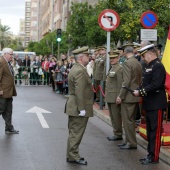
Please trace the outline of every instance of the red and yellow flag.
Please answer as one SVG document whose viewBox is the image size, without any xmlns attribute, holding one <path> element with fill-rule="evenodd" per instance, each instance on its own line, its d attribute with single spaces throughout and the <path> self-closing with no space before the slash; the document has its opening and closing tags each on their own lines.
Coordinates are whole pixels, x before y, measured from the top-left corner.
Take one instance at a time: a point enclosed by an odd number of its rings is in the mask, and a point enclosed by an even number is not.
<svg viewBox="0 0 170 170">
<path fill-rule="evenodd" d="M 166 70 L 166 80 L 165 84 L 167 92 L 169 95 L 170 97 L 170 25 L 169 28 L 168 36 L 165 48 L 163 55 L 162 62 Z"/>
</svg>

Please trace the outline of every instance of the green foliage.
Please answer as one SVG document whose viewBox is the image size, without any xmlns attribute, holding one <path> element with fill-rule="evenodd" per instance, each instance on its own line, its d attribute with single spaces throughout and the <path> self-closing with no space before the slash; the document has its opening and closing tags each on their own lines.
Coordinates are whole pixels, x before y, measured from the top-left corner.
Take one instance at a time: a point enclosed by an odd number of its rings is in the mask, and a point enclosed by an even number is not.
<svg viewBox="0 0 170 170">
<path fill-rule="evenodd" d="M 156 27 L 158 33 L 158 37 L 164 38 L 169 24 L 170 18 L 170 0 L 110 0 L 99 0 L 97 4 L 93 5 L 89 5 L 88 2 L 84 3 L 72 3 L 71 10 L 71 15 L 68 21 L 67 25 L 66 32 L 62 31 L 62 40 L 60 43 L 60 53 L 66 53 L 68 49 L 74 49 L 79 46 L 83 46 L 87 45 L 90 47 L 98 46 L 106 44 L 106 31 L 101 29 L 98 23 L 98 17 L 103 10 L 108 9 L 113 9 L 119 14 L 120 18 L 120 23 L 119 27 L 115 30 L 111 32 L 111 42 L 118 42 L 119 40 L 124 41 L 138 41 L 139 36 L 141 27 L 143 28 L 140 22 L 140 18 L 143 12 L 150 10 L 154 11 L 158 16 L 158 23 Z M 43 55 L 53 53 L 51 48 L 53 42 L 53 48 L 54 54 L 58 54 L 58 45 L 56 41 L 56 31 L 47 34 L 40 42 L 30 42 L 28 46 L 28 51 L 34 51 L 38 54 L 43 54 Z"/>
<path fill-rule="evenodd" d="M 2 50 L 2 49 L 10 44 L 12 40 L 11 33 L 9 32 L 10 28 L 9 26 L 3 25 L 0 24 L 0 50 Z"/>
<path fill-rule="evenodd" d="M 71 15 L 67 25 L 67 29 L 66 33 L 70 36 L 72 40 L 71 47 L 75 48 L 78 46 L 82 46 L 87 45 L 91 47 L 106 44 L 106 31 L 102 30 L 99 26 L 98 21 L 98 17 L 101 12 L 106 9 L 113 9 L 119 14 L 120 18 L 120 23 L 119 27 L 115 30 L 111 32 L 111 42 L 117 42 L 118 40 L 125 41 L 137 41 L 140 33 L 140 29 L 143 28 L 140 22 L 140 18 L 143 12 L 148 11 L 146 10 L 151 10 L 157 14 L 159 19 L 157 20 L 159 21 L 156 27 L 158 31 L 158 37 L 163 38 L 166 34 L 170 19 L 170 12 L 169 8 L 170 4 L 170 0 L 142 0 L 144 1 L 136 0 L 99 0 L 98 3 L 94 6 L 89 5 L 87 2 L 83 4 L 84 3 L 72 3 L 71 11 L 73 15 Z"/>
<path fill-rule="evenodd" d="M 32 51 L 36 52 L 37 55 L 43 54 L 41 55 L 47 55 L 52 54 L 52 45 L 53 47 L 53 54 L 56 55 L 58 54 L 58 42 L 56 42 L 56 31 L 54 31 L 52 32 L 47 34 L 44 38 L 39 41 L 41 42 L 29 42 L 27 49 L 28 51 Z M 65 32 L 63 30 L 62 35 L 62 41 L 60 43 L 60 53 L 67 53 L 68 48 L 67 43 L 67 36 Z"/>
<path fill-rule="evenodd" d="M 15 51 L 24 51 L 24 48 L 20 39 L 18 38 L 13 39 L 11 40 L 11 44 L 9 45 L 7 45 Z"/>
</svg>

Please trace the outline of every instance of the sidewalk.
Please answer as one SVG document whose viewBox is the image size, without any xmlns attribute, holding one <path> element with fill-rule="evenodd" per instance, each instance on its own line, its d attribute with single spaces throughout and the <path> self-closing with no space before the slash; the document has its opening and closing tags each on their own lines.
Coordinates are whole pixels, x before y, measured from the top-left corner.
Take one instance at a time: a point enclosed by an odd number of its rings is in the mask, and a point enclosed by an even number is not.
<svg viewBox="0 0 170 170">
<path fill-rule="evenodd" d="M 111 123 L 109 115 L 109 111 L 107 110 L 100 110 L 99 105 L 95 103 L 93 107 L 94 115 L 95 115 L 111 126 L 112 126 Z M 160 159 L 169 165 L 170 165 L 170 146 L 161 146 L 160 157 Z M 147 141 L 143 138 L 137 133 L 136 135 L 138 144 L 144 148 L 147 149 Z"/>
</svg>

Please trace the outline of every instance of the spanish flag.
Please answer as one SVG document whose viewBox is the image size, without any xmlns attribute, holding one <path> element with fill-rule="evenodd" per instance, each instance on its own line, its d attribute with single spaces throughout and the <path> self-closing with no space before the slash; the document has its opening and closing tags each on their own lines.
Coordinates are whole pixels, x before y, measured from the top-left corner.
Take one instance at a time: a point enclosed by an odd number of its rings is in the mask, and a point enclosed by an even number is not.
<svg viewBox="0 0 170 170">
<path fill-rule="evenodd" d="M 165 85 L 167 92 L 169 95 L 170 97 L 170 25 L 169 28 L 168 36 L 165 48 L 163 55 L 162 62 L 166 70 L 166 80 Z"/>
</svg>

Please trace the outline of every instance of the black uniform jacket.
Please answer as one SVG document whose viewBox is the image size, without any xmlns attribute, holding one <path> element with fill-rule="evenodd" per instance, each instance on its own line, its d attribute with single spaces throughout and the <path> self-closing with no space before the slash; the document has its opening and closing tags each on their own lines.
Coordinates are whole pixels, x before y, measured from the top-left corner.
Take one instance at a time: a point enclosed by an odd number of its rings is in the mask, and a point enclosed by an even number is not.
<svg viewBox="0 0 170 170">
<path fill-rule="evenodd" d="M 146 110 L 152 110 L 165 109 L 167 106 L 167 101 L 165 89 L 165 85 L 166 72 L 164 66 L 160 63 L 159 59 L 154 59 L 156 60 L 151 61 L 146 67 L 143 73 L 142 84 L 142 88 L 141 86 L 140 91 L 143 97 L 143 109 Z"/>
</svg>

